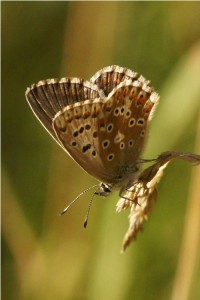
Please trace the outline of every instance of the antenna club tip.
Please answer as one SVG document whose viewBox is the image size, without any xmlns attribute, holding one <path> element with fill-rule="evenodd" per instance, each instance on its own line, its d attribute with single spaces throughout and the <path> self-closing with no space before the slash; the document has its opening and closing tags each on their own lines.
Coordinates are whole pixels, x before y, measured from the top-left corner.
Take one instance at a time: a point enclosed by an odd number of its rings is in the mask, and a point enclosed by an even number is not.
<svg viewBox="0 0 200 300">
<path fill-rule="evenodd" d="M 84 228 L 88 227 L 87 226 L 87 222 L 88 223 L 86 219 L 84 222 Z"/>
<path fill-rule="evenodd" d="M 58 214 L 60 215 L 58 216 L 61 216 L 65 214 L 68 209 L 68 207 L 66 208 Z"/>
</svg>

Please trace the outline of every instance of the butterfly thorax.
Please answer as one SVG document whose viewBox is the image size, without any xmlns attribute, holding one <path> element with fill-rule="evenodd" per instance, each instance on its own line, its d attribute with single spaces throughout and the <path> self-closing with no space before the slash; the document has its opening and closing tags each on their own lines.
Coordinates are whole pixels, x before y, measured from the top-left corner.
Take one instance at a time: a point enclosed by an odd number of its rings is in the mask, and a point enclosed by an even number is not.
<svg viewBox="0 0 200 300">
<path fill-rule="evenodd" d="M 114 174 L 116 175 L 105 182 L 105 183 L 110 184 L 114 187 L 117 188 L 121 188 L 122 186 L 126 186 L 130 180 L 133 181 L 134 181 L 138 174 L 139 168 L 139 166 L 135 164 L 136 165 L 131 166 L 125 165 L 116 166 Z"/>
<path fill-rule="evenodd" d="M 136 165 L 131 167 L 129 166 L 121 166 L 116 170 L 116 174 L 119 174 L 114 178 L 112 178 L 112 181 L 108 182 L 104 182 L 100 183 L 99 188 L 95 193 L 96 194 L 105 197 L 109 196 L 112 192 L 113 190 L 117 190 L 121 191 L 118 193 L 121 193 L 128 189 L 133 183 L 137 179 L 139 171 L 139 167 Z"/>
</svg>

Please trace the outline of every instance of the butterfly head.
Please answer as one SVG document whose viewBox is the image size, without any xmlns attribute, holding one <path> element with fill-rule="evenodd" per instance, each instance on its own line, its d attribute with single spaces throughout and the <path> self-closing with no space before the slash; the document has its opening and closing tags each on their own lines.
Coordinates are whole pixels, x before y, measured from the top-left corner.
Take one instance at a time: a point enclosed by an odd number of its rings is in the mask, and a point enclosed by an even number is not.
<svg viewBox="0 0 200 300">
<path fill-rule="evenodd" d="M 112 192 L 113 186 L 110 184 L 100 183 L 99 188 L 95 193 L 95 195 L 97 195 L 105 197 L 109 196 Z"/>
</svg>

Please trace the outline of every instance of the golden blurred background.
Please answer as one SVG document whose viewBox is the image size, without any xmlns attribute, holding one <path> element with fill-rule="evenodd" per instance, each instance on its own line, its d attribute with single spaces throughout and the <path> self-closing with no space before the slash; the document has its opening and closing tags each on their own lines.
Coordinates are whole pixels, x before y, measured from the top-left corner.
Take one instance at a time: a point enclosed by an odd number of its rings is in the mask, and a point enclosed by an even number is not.
<svg viewBox="0 0 200 300">
<path fill-rule="evenodd" d="M 199 245 L 200 229 L 200 167 L 193 168 L 185 162 L 173 162 L 167 169 L 159 186 L 159 198 L 148 221 L 145 225 L 144 231 L 122 256 L 120 252 L 122 239 L 128 225 L 128 212 L 115 213 L 115 206 L 119 197 L 116 192 L 111 198 L 95 198 L 91 213 L 87 230 L 82 227 L 91 193 L 84 194 L 64 217 L 59 217 L 59 212 L 82 191 L 96 182 L 68 157 L 64 152 L 50 137 L 35 118 L 26 101 L 24 94 L 27 87 L 42 79 L 70 76 L 88 79 L 97 71 L 106 66 L 115 64 L 129 68 L 142 74 L 151 81 L 161 96 L 160 103 L 153 119 L 148 144 L 143 156 L 147 158 L 154 158 L 162 151 L 170 150 L 185 151 L 200 153 L 200 39 L 200 3 L 196 2 L 20 2 L 2 2 L 2 201 L 2 299 L 28 299 L 89 300 L 104 299 L 115 300 L 200 299 L 199 279 L 200 275 Z"/>
</svg>

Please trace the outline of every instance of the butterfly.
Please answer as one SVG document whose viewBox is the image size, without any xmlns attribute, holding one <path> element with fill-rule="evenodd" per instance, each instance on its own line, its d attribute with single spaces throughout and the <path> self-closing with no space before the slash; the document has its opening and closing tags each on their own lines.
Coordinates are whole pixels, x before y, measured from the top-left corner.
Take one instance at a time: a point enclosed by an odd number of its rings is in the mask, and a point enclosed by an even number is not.
<svg viewBox="0 0 200 300">
<path fill-rule="evenodd" d="M 66 78 L 41 80 L 26 90 L 26 98 L 35 115 L 58 144 L 89 174 L 101 182 L 94 194 L 102 196 L 109 196 L 114 189 L 118 189 L 120 198 L 117 207 L 117 211 L 130 207 L 131 211 L 130 223 L 129 232 L 126 236 L 123 245 L 124 250 L 142 228 L 145 217 L 144 210 L 148 216 L 151 201 L 155 200 L 157 193 L 157 185 L 164 169 L 169 162 L 176 158 L 187 160 L 192 163 L 200 164 L 200 156 L 192 153 L 168 152 L 163 153 L 153 160 L 154 164 L 141 172 L 141 167 L 146 161 L 141 158 L 148 131 L 149 124 L 159 100 L 159 95 L 154 90 L 153 85 L 141 75 L 129 69 L 114 65 L 104 68 L 97 72 L 89 81 L 78 78 Z"/>
</svg>

